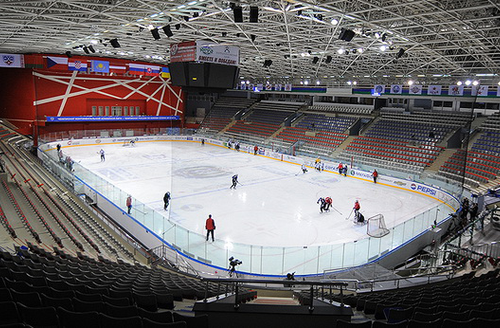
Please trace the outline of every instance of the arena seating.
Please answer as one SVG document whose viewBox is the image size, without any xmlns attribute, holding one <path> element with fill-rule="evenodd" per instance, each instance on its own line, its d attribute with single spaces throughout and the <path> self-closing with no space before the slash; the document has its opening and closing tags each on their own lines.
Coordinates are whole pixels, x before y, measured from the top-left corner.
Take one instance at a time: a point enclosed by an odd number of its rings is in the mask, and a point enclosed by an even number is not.
<svg viewBox="0 0 500 328">
<path fill-rule="evenodd" d="M 443 148 L 430 145 L 413 146 L 403 141 L 391 139 L 385 139 L 365 136 L 361 136 L 354 139 L 345 149 L 340 156 L 343 160 L 348 161 L 354 156 L 356 162 L 365 164 L 369 164 L 380 167 L 407 172 L 421 172 L 435 160 Z"/>
<path fill-rule="evenodd" d="M 488 117 L 485 122 L 481 125 L 481 129 L 485 130 L 492 131 L 500 132 L 500 111 L 499 111 Z"/>
<path fill-rule="evenodd" d="M 291 145 L 296 142 L 301 141 L 305 142 L 300 147 L 300 151 L 312 154 L 327 156 L 347 138 L 347 135 L 341 133 L 326 131 L 320 131 L 312 135 L 307 135 L 308 130 L 304 128 L 294 127 L 287 127 L 275 138 Z"/>
<path fill-rule="evenodd" d="M 152 269 L 144 266 L 110 262 L 105 263 L 88 258 L 76 258 L 66 253 L 59 252 L 63 257 L 54 255 L 37 245 L 30 244 L 30 250 L 17 249 L 18 254 L 14 255 L 7 252 L 0 252 L 0 325 L 11 323 L 24 323 L 36 327 L 76 327 L 85 326 L 82 322 L 93 327 L 126 327 L 133 322 L 133 327 L 152 327 L 154 323 L 163 324 L 175 322 L 197 321 L 197 323 L 188 322 L 186 327 L 208 327 L 207 317 L 199 318 L 188 318 L 177 315 L 173 317 L 172 312 L 166 311 L 174 309 L 174 300 L 204 298 L 206 284 L 194 278 L 157 268 Z M 215 285 L 208 284 L 208 297 L 215 296 L 217 290 Z M 171 327 L 181 327 L 186 325 L 179 325 Z M 146 318 L 152 322 L 144 322 Z"/>
<path fill-rule="evenodd" d="M 362 312 L 369 317 L 373 317 L 374 321 L 365 321 L 366 327 L 481 327 L 482 323 L 489 327 L 495 327 L 500 325 L 500 296 L 498 292 L 500 281 L 497 277 L 500 271 L 496 269 L 476 278 L 472 274 L 439 283 L 435 283 L 415 288 L 396 289 L 379 292 L 360 293 L 343 297 L 344 302 Z M 364 323 L 343 323 L 336 327 L 359 327 Z M 333 300 L 340 301 L 339 296 L 334 296 Z"/>
<path fill-rule="evenodd" d="M 472 146 L 470 151 L 466 152 L 460 149 L 455 152 L 439 169 L 438 174 L 448 179 L 460 182 L 463 180 L 466 185 L 472 188 L 478 188 L 481 184 L 485 184 L 497 178 L 500 174 L 500 132 L 492 131 L 487 131 L 480 136 Z"/>
<path fill-rule="evenodd" d="M 373 105 L 369 105 L 347 104 L 326 104 L 322 103 L 320 104 L 316 104 L 308 107 L 306 111 L 327 112 L 333 112 L 350 114 L 363 115 L 370 115 L 373 111 Z"/>
<path fill-rule="evenodd" d="M 322 130 L 339 133 L 343 133 L 356 121 L 357 117 L 344 116 L 340 116 L 336 117 L 318 114 L 306 114 L 305 117 L 296 124 L 295 127 L 307 129 L 312 130 Z"/>
<path fill-rule="evenodd" d="M 201 130 L 206 133 L 217 133 L 223 129 L 229 124 L 236 113 L 251 106 L 255 100 L 242 98 L 220 98 L 214 105 L 208 114 L 203 121 L 200 127 Z"/>
</svg>

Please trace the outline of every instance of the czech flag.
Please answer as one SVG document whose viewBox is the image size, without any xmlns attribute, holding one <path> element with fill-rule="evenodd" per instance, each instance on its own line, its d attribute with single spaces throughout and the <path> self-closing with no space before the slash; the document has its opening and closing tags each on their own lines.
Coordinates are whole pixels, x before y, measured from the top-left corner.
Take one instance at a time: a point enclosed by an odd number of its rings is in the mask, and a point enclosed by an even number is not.
<svg viewBox="0 0 500 328">
<path fill-rule="evenodd" d="M 68 68 L 68 58 L 66 57 L 47 57 L 47 69 L 54 70 L 67 70 Z"/>
</svg>

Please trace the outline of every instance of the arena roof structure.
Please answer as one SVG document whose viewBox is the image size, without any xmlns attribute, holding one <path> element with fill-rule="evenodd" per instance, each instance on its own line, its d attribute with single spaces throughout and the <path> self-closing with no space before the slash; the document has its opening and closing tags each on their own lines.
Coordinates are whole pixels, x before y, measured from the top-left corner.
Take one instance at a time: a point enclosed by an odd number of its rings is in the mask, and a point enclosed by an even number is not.
<svg viewBox="0 0 500 328">
<path fill-rule="evenodd" d="M 214 43 L 239 46 L 241 55 L 241 77 L 255 81 L 295 81 L 301 78 L 319 79 L 322 84 L 344 83 L 348 80 L 356 80 L 366 84 L 405 82 L 411 77 L 430 84 L 435 81 L 453 83 L 460 79 L 478 79 L 493 84 L 499 82 L 500 66 L 500 2 L 492 0 L 400 0 L 306 1 L 285 0 L 277 1 L 229 1 L 211 0 L 175 1 L 141 0 L 53 0 L 49 1 L 1 0 L 0 5 L 0 53 L 66 53 L 103 56 L 162 63 L 169 63 L 169 44 L 194 40 L 208 40 Z M 250 10 L 258 11 L 258 22 L 250 22 Z M 115 38 L 121 48 L 114 48 L 109 42 Z M 169 26 L 172 35 L 168 37 L 162 29 Z M 156 41 L 150 30 L 158 27 Z"/>
</svg>

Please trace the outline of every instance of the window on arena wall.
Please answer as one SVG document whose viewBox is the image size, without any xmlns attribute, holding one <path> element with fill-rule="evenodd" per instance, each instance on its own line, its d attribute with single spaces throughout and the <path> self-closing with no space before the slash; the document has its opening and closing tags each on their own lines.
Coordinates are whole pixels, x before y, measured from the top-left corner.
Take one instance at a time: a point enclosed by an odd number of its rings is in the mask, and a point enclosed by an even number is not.
<svg viewBox="0 0 500 328">
<path fill-rule="evenodd" d="M 103 116 L 104 112 L 102 111 L 104 110 L 103 106 L 99 106 L 98 108 L 99 110 L 98 112 L 98 116 Z"/>
<path fill-rule="evenodd" d="M 140 108 L 141 107 L 137 106 L 135 107 L 136 111 L 135 115 L 138 116 L 140 115 Z"/>
<path fill-rule="evenodd" d="M 124 106 L 123 115 L 123 116 L 127 116 L 128 114 L 128 106 Z"/>
<path fill-rule="evenodd" d="M 92 106 L 92 116 L 96 116 L 97 114 L 97 107 L 96 106 Z"/>
<path fill-rule="evenodd" d="M 110 116 L 110 107 L 109 106 L 105 106 L 105 116 Z"/>
</svg>

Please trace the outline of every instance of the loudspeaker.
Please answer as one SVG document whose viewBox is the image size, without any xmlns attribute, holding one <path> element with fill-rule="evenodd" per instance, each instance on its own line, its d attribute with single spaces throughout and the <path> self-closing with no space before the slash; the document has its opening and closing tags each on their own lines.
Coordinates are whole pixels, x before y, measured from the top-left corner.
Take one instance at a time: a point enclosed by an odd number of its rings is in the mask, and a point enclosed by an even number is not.
<svg viewBox="0 0 500 328">
<path fill-rule="evenodd" d="M 89 49 L 91 53 L 95 53 L 95 50 L 92 45 L 89 45 L 88 48 Z"/>
<path fill-rule="evenodd" d="M 83 51 L 87 54 L 89 54 L 90 53 L 88 48 L 85 46 L 83 46 Z"/>
<path fill-rule="evenodd" d="M 330 56 L 328 55 L 326 59 L 325 63 L 329 64 L 332 60 L 332 56 Z"/>
<path fill-rule="evenodd" d="M 251 34 L 251 38 L 252 42 L 254 42 L 256 38 L 256 35 Z"/>
<path fill-rule="evenodd" d="M 396 56 L 397 59 L 401 58 L 404 54 L 405 53 L 405 49 L 401 48 L 396 55 Z"/>
<path fill-rule="evenodd" d="M 351 30 L 343 28 L 342 27 L 339 37 L 339 39 L 345 41 L 350 42 L 353 38 L 355 36 L 355 32 Z"/>
<path fill-rule="evenodd" d="M 167 37 L 171 37 L 173 36 L 173 32 L 171 30 L 170 25 L 166 25 L 168 26 L 165 26 L 162 28 L 164 32 Z"/>
<path fill-rule="evenodd" d="M 242 7 L 240 6 L 234 6 L 233 11 L 234 16 L 234 20 L 236 23 L 240 23 L 244 21 L 243 20 Z"/>
<path fill-rule="evenodd" d="M 153 28 L 155 29 L 150 30 L 152 35 L 155 40 L 159 40 L 160 38 L 160 36 L 158 28 Z"/>
<path fill-rule="evenodd" d="M 250 17 L 249 21 L 252 23 L 257 23 L 258 21 L 259 8 L 256 6 L 251 6 L 250 9 Z"/>
<path fill-rule="evenodd" d="M 110 40 L 110 44 L 111 44 L 113 48 L 120 48 L 121 46 L 118 41 L 117 39 L 112 39 Z"/>
<path fill-rule="evenodd" d="M 315 64 L 319 61 L 319 58 L 318 57 L 314 57 L 312 63 Z"/>
<path fill-rule="evenodd" d="M 272 60 L 265 60 L 263 66 L 264 67 L 266 68 L 271 66 L 272 64 Z"/>
<path fill-rule="evenodd" d="M 66 51 L 65 53 L 68 58 L 71 58 L 72 56 L 72 55 L 71 51 Z"/>
</svg>

